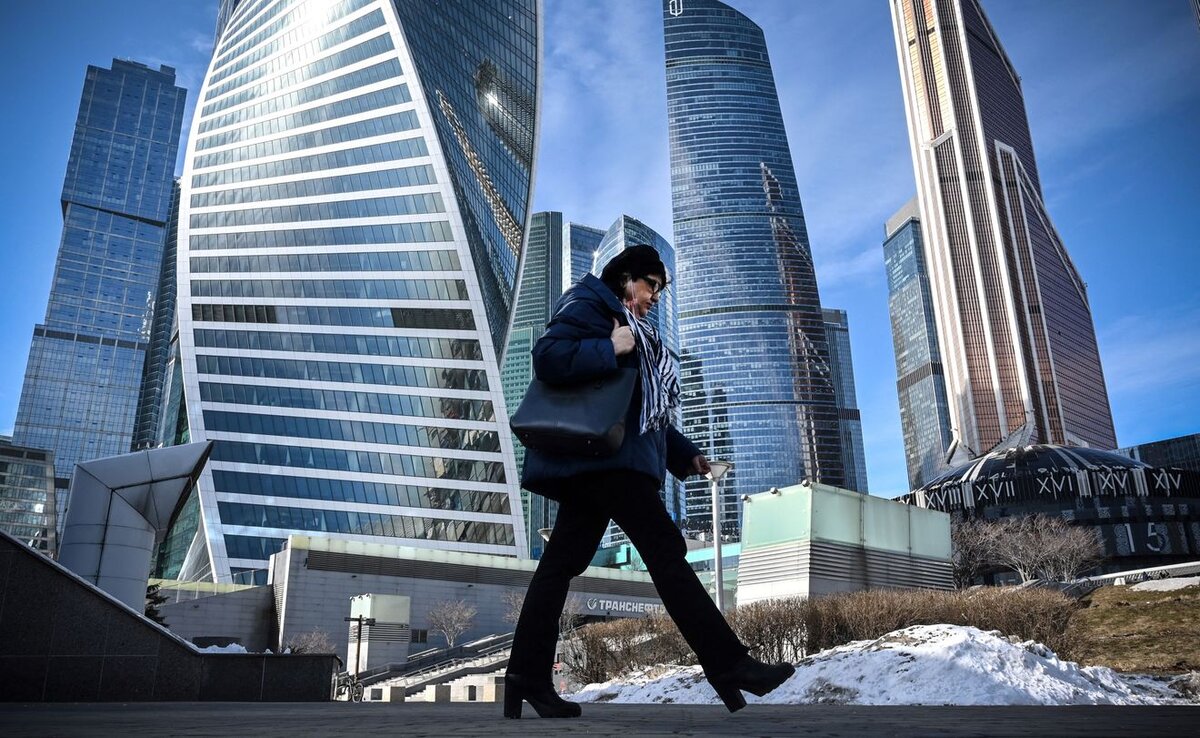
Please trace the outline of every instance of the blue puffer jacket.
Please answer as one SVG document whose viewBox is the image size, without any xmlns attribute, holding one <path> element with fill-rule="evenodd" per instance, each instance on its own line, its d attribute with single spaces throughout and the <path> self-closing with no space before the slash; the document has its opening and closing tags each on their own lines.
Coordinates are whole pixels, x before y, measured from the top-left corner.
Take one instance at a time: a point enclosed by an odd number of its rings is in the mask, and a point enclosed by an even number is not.
<svg viewBox="0 0 1200 738">
<path fill-rule="evenodd" d="M 614 317 L 622 326 L 628 323 L 619 300 L 603 282 L 593 275 L 587 274 L 561 297 L 546 331 L 532 349 L 534 372 L 538 379 L 552 383 L 576 383 L 606 375 L 619 367 L 640 368 L 636 350 L 617 358 L 611 339 Z M 523 488 L 554 499 L 562 498 L 561 480 L 590 472 L 626 470 L 651 476 L 661 485 L 667 469 L 679 480 L 693 473 L 692 459 L 702 452 L 672 426 L 644 434 L 639 433 L 640 425 L 641 390 L 640 377 L 626 414 L 626 431 L 623 443 L 615 455 L 602 458 L 579 457 L 547 454 L 531 449 L 526 450 L 522 480 Z"/>
</svg>

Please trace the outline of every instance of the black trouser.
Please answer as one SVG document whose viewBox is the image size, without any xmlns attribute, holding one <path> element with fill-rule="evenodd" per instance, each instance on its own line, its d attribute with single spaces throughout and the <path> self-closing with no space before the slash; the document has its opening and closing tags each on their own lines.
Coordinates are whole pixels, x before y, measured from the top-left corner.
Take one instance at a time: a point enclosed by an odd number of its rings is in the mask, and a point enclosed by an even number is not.
<svg viewBox="0 0 1200 738">
<path fill-rule="evenodd" d="M 508 670 L 533 683 L 551 680 L 560 615 L 565 604 L 571 579 L 581 574 L 590 563 L 611 519 L 621 527 L 642 557 L 665 608 L 709 676 L 726 671 L 749 651 L 733 632 L 685 559 L 686 545 L 680 531 L 671 520 L 659 496 L 659 486 L 650 476 L 629 472 L 613 472 L 576 477 L 563 482 L 556 524 L 527 591 L 516 630 Z"/>
</svg>

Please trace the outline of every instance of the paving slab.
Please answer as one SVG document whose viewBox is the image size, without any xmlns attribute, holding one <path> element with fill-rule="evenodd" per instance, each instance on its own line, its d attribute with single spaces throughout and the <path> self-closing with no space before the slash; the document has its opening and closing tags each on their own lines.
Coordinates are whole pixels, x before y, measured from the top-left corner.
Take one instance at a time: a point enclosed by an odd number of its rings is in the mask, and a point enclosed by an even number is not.
<svg viewBox="0 0 1200 738">
<path fill-rule="evenodd" d="M 0 704 L 0 735 L 13 736 L 231 736 L 294 738 L 301 736 L 457 736 L 472 737 L 577 735 L 637 738 L 644 736 L 736 736 L 740 738 L 787 736 L 1051 736 L 1055 738 L 1114 736 L 1195 736 L 1200 706 L 964 707 L 910 707 L 819 705 L 752 705 L 733 715 L 718 706 L 676 705 L 584 705 L 581 719 L 539 720 L 527 706 L 522 720 L 505 720 L 497 704 L 339 703 L 142 703 Z"/>
</svg>

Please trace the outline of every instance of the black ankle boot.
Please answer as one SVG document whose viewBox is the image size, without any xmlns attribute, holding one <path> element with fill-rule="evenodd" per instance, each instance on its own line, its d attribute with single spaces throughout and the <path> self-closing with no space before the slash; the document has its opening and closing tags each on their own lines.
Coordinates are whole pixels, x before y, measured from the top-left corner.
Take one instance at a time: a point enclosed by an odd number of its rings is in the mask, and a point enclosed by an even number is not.
<svg viewBox="0 0 1200 738">
<path fill-rule="evenodd" d="M 506 718 L 521 718 L 522 701 L 528 702 L 540 718 L 572 718 L 581 716 L 581 708 L 579 704 L 562 699 L 553 689 L 550 683 L 544 682 L 531 683 L 519 675 L 506 674 L 504 692 L 504 714 Z"/>
<path fill-rule="evenodd" d="M 758 696 L 763 696 L 774 690 L 793 675 L 795 671 L 794 667 L 789 663 L 767 664 L 746 655 L 725 672 L 708 678 L 709 682 L 730 712 L 735 712 L 744 707 L 746 703 L 740 691 L 746 691 Z"/>
</svg>

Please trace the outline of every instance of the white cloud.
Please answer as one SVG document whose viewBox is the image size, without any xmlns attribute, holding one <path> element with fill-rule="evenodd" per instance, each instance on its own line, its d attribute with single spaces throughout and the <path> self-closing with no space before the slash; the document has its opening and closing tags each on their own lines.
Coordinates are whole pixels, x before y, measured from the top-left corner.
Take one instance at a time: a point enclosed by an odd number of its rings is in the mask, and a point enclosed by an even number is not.
<svg viewBox="0 0 1200 738">
<path fill-rule="evenodd" d="M 615 2 L 591 5 L 577 4 L 548 13 L 541 118 L 541 136 L 534 208 L 561 210 L 570 219 L 605 228 L 622 213 L 636 216 L 671 240 L 669 172 L 665 111 L 665 76 L 663 71 L 661 29 L 654 6 L 645 3 Z"/>
<path fill-rule="evenodd" d="M 1154 403 L 1174 402 L 1179 398 L 1174 390 L 1182 389 L 1196 395 L 1200 386 L 1200 306 L 1191 306 L 1173 315 L 1158 313 L 1153 315 L 1139 314 L 1126 315 L 1108 325 L 1101 327 L 1099 332 L 1106 378 L 1110 394 L 1143 397 Z"/>
<path fill-rule="evenodd" d="M 884 275 L 883 250 L 880 246 L 873 246 L 854 254 L 844 254 L 826 261 L 818 261 L 816 265 L 817 275 L 822 289 L 831 289 L 847 283 L 861 284 L 881 282 Z"/>
</svg>

